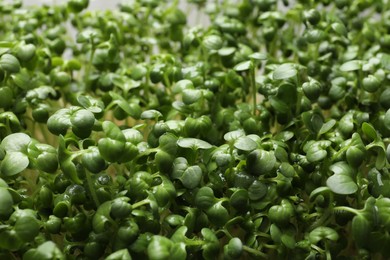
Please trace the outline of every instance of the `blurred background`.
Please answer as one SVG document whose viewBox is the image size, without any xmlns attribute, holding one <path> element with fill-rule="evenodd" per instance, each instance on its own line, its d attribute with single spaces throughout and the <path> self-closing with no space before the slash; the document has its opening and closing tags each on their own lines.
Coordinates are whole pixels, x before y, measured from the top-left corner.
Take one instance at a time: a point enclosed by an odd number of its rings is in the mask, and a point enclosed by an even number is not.
<svg viewBox="0 0 390 260">
<path fill-rule="evenodd" d="M 209 24 L 208 18 L 203 14 L 198 15 L 197 10 L 194 6 L 187 5 L 186 0 L 179 0 L 180 4 L 179 5 L 184 12 L 188 14 L 187 19 L 188 24 L 193 25 L 199 23 L 205 25 Z M 89 10 L 98 10 L 115 9 L 119 3 L 127 1 L 125 0 L 89 0 Z M 62 4 L 67 2 L 67 0 L 23 0 L 23 5 L 26 6 L 36 5 L 49 4 Z M 5 2 L 12 2 L 12 0 L 5 0 Z M 160 0 L 163 1 L 165 0 Z"/>
<path fill-rule="evenodd" d="M 93 9 L 111 9 L 116 7 L 119 2 L 120 4 L 121 0 L 90 0 L 90 8 Z M 56 4 L 65 3 L 68 1 L 66 0 L 25 0 L 23 1 L 24 5 L 32 5 L 51 4 Z"/>
</svg>

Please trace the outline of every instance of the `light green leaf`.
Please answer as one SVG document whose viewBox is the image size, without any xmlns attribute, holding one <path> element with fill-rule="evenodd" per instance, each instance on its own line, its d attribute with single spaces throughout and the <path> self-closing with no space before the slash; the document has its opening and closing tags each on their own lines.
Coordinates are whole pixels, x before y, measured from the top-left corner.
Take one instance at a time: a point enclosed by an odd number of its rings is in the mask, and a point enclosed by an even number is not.
<svg viewBox="0 0 390 260">
<path fill-rule="evenodd" d="M 198 89 L 184 89 L 182 93 L 182 101 L 187 105 L 188 105 L 192 104 L 196 102 L 202 98 L 202 91 Z"/>
<path fill-rule="evenodd" d="M 14 133 L 5 137 L 1 143 L 1 146 L 5 151 L 10 152 L 19 152 L 24 150 L 31 141 L 31 137 L 26 134 L 22 133 Z"/>
<path fill-rule="evenodd" d="M 257 148 L 257 143 L 250 138 L 246 136 L 241 136 L 243 137 L 240 137 L 235 141 L 234 146 L 236 148 L 243 151 L 251 151 Z"/>
<path fill-rule="evenodd" d="M 132 259 L 129 253 L 128 249 L 125 248 L 114 252 L 109 255 L 104 259 L 106 260 L 130 260 Z"/>
<path fill-rule="evenodd" d="M 327 155 L 327 151 L 316 145 L 313 145 L 308 149 L 306 157 L 309 162 L 318 162 L 324 159 Z"/>
<path fill-rule="evenodd" d="M 36 98 L 39 99 L 44 100 L 48 98 L 50 94 L 53 96 L 57 95 L 56 94 L 56 92 L 54 88 L 50 86 L 40 86 L 40 87 L 29 90 L 26 95 L 27 98 L 32 99 Z"/>
<path fill-rule="evenodd" d="M 228 56 L 232 54 L 236 51 L 236 48 L 234 47 L 226 47 L 222 48 L 218 50 L 218 54 L 221 56 Z"/>
<path fill-rule="evenodd" d="M 181 138 L 177 140 L 177 145 L 183 148 L 190 148 L 194 150 L 201 149 L 208 149 L 212 148 L 212 145 L 207 142 L 200 139 L 194 138 Z"/>
<path fill-rule="evenodd" d="M 344 63 L 340 66 L 340 70 L 345 72 L 354 71 L 361 69 L 362 65 L 362 61 L 358 60 L 352 60 Z"/>
<path fill-rule="evenodd" d="M 180 178 L 180 179 L 183 184 L 185 188 L 189 189 L 193 189 L 197 187 L 200 183 L 202 176 L 202 171 L 200 167 L 196 165 L 188 167 L 186 170 L 185 170 Z"/>
<path fill-rule="evenodd" d="M 211 50 L 218 50 L 222 47 L 223 43 L 223 39 L 220 36 L 216 35 L 211 35 L 204 37 L 203 42 L 203 46 L 208 49 Z"/>
<path fill-rule="evenodd" d="M 338 194 L 347 195 L 355 193 L 358 189 L 358 187 L 352 175 L 353 175 L 352 168 L 347 163 L 342 161 L 343 162 L 337 162 L 337 163 L 330 166 L 330 170 L 335 173 L 327 179 L 326 183 L 329 188 L 335 193 Z"/>
<path fill-rule="evenodd" d="M 290 63 L 287 63 L 280 65 L 274 70 L 273 75 L 273 79 L 276 80 L 281 80 L 291 78 L 297 75 L 298 72 L 294 64 Z"/>
<path fill-rule="evenodd" d="M 141 114 L 141 119 L 157 119 L 163 116 L 159 111 L 152 109 L 144 111 Z"/>
<path fill-rule="evenodd" d="M 268 58 L 267 59 L 267 54 L 263 53 L 255 52 L 256 53 L 252 53 L 250 56 L 249 54 L 249 58 L 256 60 L 267 60 Z"/>
<path fill-rule="evenodd" d="M 245 132 L 241 129 L 237 130 L 231 131 L 225 134 L 224 137 L 225 141 L 227 141 L 228 142 L 233 141 L 243 136 L 245 136 Z"/>
<path fill-rule="evenodd" d="M 12 176 L 21 172 L 28 167 L 29 163 L 29 161 L 28 156 L 20 152 L 7 152 L 7 153 L 0 165 L 0 173 L 3 175 L 8 176 Z"/>
<path fill-rule="evenodd" d="M 250 69 L 252 65 L 252 61 L 249 60 L 241 62 L 234 67 L 234 70 L 237 71 L 243 71 L 248 70 Z"/>
<path fill-rule="evenodd" d="M 82 107 L 92 112 L 93 113 L 101 113 L 104 109 L 104 103 L 100 100 L 99 100 L 87 95 L 79 95 L 77 98 L 77 100 Z"/>
<path fill-rule="evenodd" d="M 316 244 L 320 241 L 325 239 L 333 241 L 337 241 L 339 237 L 338 233 L 333 229 L 328 227 L 320 226 L 311 231 L 309 235 L 309 239 L 312 244 Z"/>
<path fill-rule="evenodd" d="M 172 92 L 175 94 L 181 93 L 183 90 L 188 89 L 194 89 L 194 85 L 192 81 L 187 79 L 184 79 L 177 82 L 176 83 L 172 88 Z"/>
<path fill-rule="evenodd" d="M 23 260 L 48 259 L 65 260 L 65 257 L 61 251 L 56 245 L 55 243 L 51 241 L 47 241 L 37 247 L 38 248 L 33 248 L 27 251 L 23 256 Z"/>
</svg>

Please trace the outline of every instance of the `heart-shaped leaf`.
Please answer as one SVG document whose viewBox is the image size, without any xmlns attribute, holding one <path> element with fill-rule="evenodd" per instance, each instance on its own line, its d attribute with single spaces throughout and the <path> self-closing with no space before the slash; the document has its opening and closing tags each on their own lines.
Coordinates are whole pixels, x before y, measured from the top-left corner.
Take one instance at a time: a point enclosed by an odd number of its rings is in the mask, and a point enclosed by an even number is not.
<svg viewBox="0 0 390 260">
<path fill-rule="evenodd" d="M 31 137 L 26 134 L 22 133 L 15 133 L 5 137 L 1 143 L 1 146 L 5 151 L 10 152 L 20 152 L 25 150 L 28 145 L 31 141 Z"/>
<path fill-rule="evenodd" d="M 326 183 L 329 188 L 335 193 L 338 194 L 347 195 L 355 193 L 358 189 L 358 187 L 354 179 L 353 172 L 352 168 L 346 162 L 342 161 L 343 162 L 337 162 L 337 163 L 330 166 L 330 170 L 335 173 L 327 179 Z"/>
<path fill-rule="evenodd" d="M 322 227 L 318 227 L 311 231 L 309 235 L 309 239 L 312 244 L 315 244 L 322 240 L 326 239 L 329 240 L 333 241 L 337 241 L 339 237 L 338 233 L 333 229 L 328 227 L 320 226 Z"/>
<path fill-rule="evenodd" d="M 7 152 L 7 153 L 0 165 L 0 173 L 3 175 L 8 176 L 12 176 L 17 174 L 21 172 L 28 167 L 29 163 L 29 161 L 28 156 L 20 152 Z"/>
<path fill-rule="evenodd" d="M 225 141 L 227 141 L 228 142 L 233 141 L 243 136 L 245 136 L 245 132 L 241 129 L 237 130 L 231 131 L 225 134 L 224 137 Z"/>
</svg>

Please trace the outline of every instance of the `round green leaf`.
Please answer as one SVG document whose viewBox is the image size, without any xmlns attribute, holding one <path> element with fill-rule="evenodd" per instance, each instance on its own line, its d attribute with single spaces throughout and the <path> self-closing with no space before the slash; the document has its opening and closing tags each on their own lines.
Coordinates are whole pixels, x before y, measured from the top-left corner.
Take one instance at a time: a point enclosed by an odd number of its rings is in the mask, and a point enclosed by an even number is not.
<svg viewBox="0 0 390 260">
<path fill-rule="evenodd" d="M 267 60 L 267 54 L 263 53 L 262 53 L 257 52 L 253 53 L 250 55 L 248 57 L 255 60 Z"/>
<path fill-rule="evenodd" d="M 257 143 L 250 138 L 246 136 L 242 136 L 235 141 L 234 146 L 236 148 L 243 151 L 252 151 L 258 147 Z"/>
<path fill-rule="evenodd" d="M 31 137 L 26 134 L 22 133 L 15 133 L 9 135 L 5 137 L 1 143 L 1 146 L 5 151 L 10 152 L 19 152 L 24 151 L 27 146 L 31 141 Z"/>
<path fill-rule="evenodd" d="M 295 170 L 293 166 L 287 162 L 282 162 L 279 168 L 279 170 L 285 177 L 290 178 L 294 177 L 295 173 Z"/>
<path fill-rule="evenodd" d="M 318 162 L 324 159 L 327 155 L 327 151 L 316 146 L 316 147 L 309 149 L 309 151 L 307 153 L 306 157 L 309 162 Z"/>
<path fill-rule="evenodd" d="M 204 47 L 210 50 L 218 50 L 222 47 L 223 43 L 223 39 L 220 36 L 216 35 L 210 35 L 205 37 L 204 36 L 203 43 Z"/>
<path fill-rule="evenodd" d="M 196 193 L 194 202 L 197 207 L 201 209 L 207 209 L 211 207 L 215 202 L 216 199 L 215 199 L 213 190 L 209 187 L 205 186 L 206 187 L 201 187 Z"/>
<path fill-rule="evenodd" d="M 194 138 L 181 138 L 177 140 L 177 145 L 183 148 L 190 148 L 194 150 L 201 149 L 207 149 L 205 150 L 212 148 L 212 145 L 207 142 L 200 139 Z"/>
<path fill-rule="evenodd" d="M 226 252 L 228 256 L 239 259 L 242 253 L 243 247 L 242 240 L 237 237 L 233 237 L 226 246 Z"/>
<path fill-rule="evenodd" d="M 180 179 L 184 186 L 185 187 L 188 189 L 193 189 L 199 185 L 202 178 L 202 171 L 200 167 L 196 165 L 188 167 L 186 170 L 185 170 L 180 178 Z"/>
<path fill-rule="evenodd" d="M 36 218 L 35 218 L 31 216 L 25 216 L 18 219 L 15 224 L 14 229 L 19 237 L 22 241 L 29 242 L 31 241 L 39 234 L 40 226 Z"/>
<path fill-rule="evenodd" d="M 252 61 L 248 60 L 249 61 L 244 61 L 236 65 L 234 68 L 235 71 L 243 71 L 248 70 L 250 69 L 252 65 Z"/>
<path fill-rule="evenodd" d="M 273 151 L 268 151 L 257 149 L 248 154 L 247 159 L 247 169 L 249 173 L 257 176 L 268 173 L 274 168 L 276 163 L 276 159 L 275 155 Z"/>
<path fill-rule="evenodd" d="M 202 91 L 198 89 L 184 89 L 182 93 L 182 99 L 184 103 L 184 104 L 188 105 L 192 104 L 196 102 L 202 98 Z"/>
<path fill-rule="evenodd" d="M 148 256 L 150 260 L 156 260 L 169 259 L 170 255 L 171 255 L 171 251 L 173 244 L 173 242 L 169 239 L 165 237 L 157 235 L 154 235 L 147 248 L 147 250 Z"/>
<path fill-rule="evenodd" d="M 306 41 L 309 43 L 313 43 L 312 44 L 321 42 L 323 40 L 326 38 L 326 33 L 323 31 L 319 29 L 309 29 L 305 34 Z"/>
<path fill-rule="evenodd" d="M 172 88 L 172 92 L 175 94 L 181 93 L 183 90 L 188 89 L 194 89 L 194 85 L 192 81 L 187 79 L 184 79 L 177 82 L 176 83 Z"/>
<path fill-rule="evenodd" d="M 258 180 L 256 180 L 249 186 L 248 193 L 249 199 L 254 200 L 259 200 L 261 199 L 267 194 L 268 188 L 265 184 Z"/>
<path fill-rule="evenodd" d="M 218 50 L 218 54 L 221 56 L 228 56 L 232 54 L 236 51 L 236 48 L 234 47 L 224 47 Z"/>
<path fill-rule="evenodd" d="M 69 109 L 65 108 L 64 108 L 57 111 L 48 119 L 47 124 L 49 131 L 56 135 L 61 135 L 59 134 L 65 135 L 67 131 L 67 129 L 71 126 L 69 114 Z"/>
<path fill-rule="evenodd" d="M 355 71 L 361 69 L 362 65 L 362 62 L 359 60 L 352 60 L 344 63 L 340 66 L 340 70 L 346 72 L 351 71 Z"/>
<path fill-rule="evenodd" d="M 23 260 L 33 260 L 37 259 L 46 260 L 50 260 L 55 259 L 62 260 L 66 259 L 62 252 L 61 251 L 54 242 L 50 241 L 47 241 L 42 244 L 37 247 L 38 248 L 33 248 L 27 251 L 23 256 Z"/>
<path fill-rule="evenodd" d="M 228 142 L 233 141 L 243 136 L 245 136 L 245 132 L 241 129 L 237 130 L 231 131 L 225 134 L 224 137 L 225 141 L 227 141 Z"/>
<path fill-rule="evenodd" d="M 141 119 L 157 119 L 163 116 L 164 115 L 160 114 L 162 113 L 156 110 L 152 109 L 151 110 L 147 110 L 142 112 L 141 115 Z"/>
<path fill-rule="evenodd" d="M 0 168 L 0 173 L 3 175 L 8 176 L 12 176 L 21 172 L 27 168 L 29 164 L 29 161 L 28 156 L 20 152 L 8 152 L 1 163 Z"/>
<path fill-rule="evenodd" d="M 89 130 L 93 127 L 95 120 L 94 114 L 90 111 L 85 109 L 78 109 L 71 115 L 70 120 L 70 121 L 74 128 L 75 127 L 81 130 Z"/>
<path fill-rule="evenodd" d="M 291 78 L 297 75 L 298 72 L 294 64 L 290 63 L 288 63 L 280 65 L 274 70 L 273 75 L 273 79 L 276 80 L 281 80 Z"/>
<path fill-rule="evenodd" d="M 220 227 L 224 226 L 229 219 L 229 213 L 226 208 L 222 205 L 222 201 L 219 201 L 206 210 L 205 211 L 205 212 L 208 217 L 210 221 L 210 222 L 219 227 Z"/>
<path fill-rule="evenodd" d="M 107 137 L 114 140 L 124 143 L 126 140 L 125 136 L 122 132 L 120 128 L 114 123 L 110 121 L 104 121 L 102 124 L 103 130 Z"/>
<path fill-rule="evenodd" d="M 0 59 L 0 69 L 6 72 L 11 73 L 15 73 L 19 72 L 20 68 L 20 64 L 18 59 L 14 56 L 6 53 L 7 54 L 2 55 Z"/>
</svg>

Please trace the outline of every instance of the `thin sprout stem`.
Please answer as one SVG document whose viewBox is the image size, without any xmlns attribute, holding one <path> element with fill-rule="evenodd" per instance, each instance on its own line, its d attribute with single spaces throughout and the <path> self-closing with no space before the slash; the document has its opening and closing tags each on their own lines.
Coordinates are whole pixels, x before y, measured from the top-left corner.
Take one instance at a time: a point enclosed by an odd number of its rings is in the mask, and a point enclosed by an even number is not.
<svg viewBox="0 0 390 260">
<path fill-rule="evenodd" d="M 259 250 L 254 249 L 250 247 L 244 245 L 243 248 L 243 250 L 253 255 L 264 258 L 267 258 L 267 255 Z"/>
<path fill-rule="evenodd" d="M 100 202 L 98 198 L 94 187 L 92 181 L 91 174 L 87 169 L 86 172 L 86 178 L 89 191 L 95 204 L 95 205 L 97 209 L 100 205 Z"/>
</svg>

